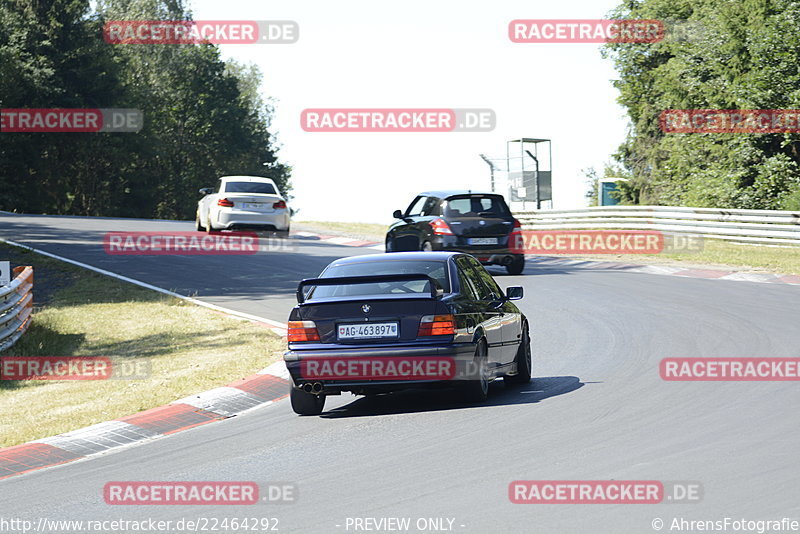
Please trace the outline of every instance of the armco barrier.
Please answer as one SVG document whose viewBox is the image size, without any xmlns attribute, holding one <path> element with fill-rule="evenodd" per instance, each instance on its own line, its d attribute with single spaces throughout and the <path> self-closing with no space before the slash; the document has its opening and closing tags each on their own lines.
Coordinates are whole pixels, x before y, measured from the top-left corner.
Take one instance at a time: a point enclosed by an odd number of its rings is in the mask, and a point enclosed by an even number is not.
<svg viewBox="0 0 800 534">
<path fill-rule="evenodd" d="M 543 210 L 520 212 L 516 215 L 525 230 L 604 229 L 653 230 L 699 236 L 709 238 L 758 244 L 791 245 L 800 246 L 800 212 L 767 210 L 702 208 L 659 206 L 605 206 L 570 210 Z"/>
<path fill-rule="evenodd" d="M 32 289 L 33 285 L 33 268 L 29 266 L 13 268 L 14 279 L 8 285 L 0 287 L 0 352 L 12 346 L 24 333 L 30 324 L 33 301 Z"/>
</svg>

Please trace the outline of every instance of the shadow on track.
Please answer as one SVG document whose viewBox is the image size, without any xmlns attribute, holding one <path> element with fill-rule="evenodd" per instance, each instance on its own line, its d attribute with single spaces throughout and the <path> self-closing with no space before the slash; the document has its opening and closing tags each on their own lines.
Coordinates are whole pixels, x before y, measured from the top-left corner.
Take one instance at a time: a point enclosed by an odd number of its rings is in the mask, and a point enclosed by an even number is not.
<svg viewBox="0 0 800 534">
<path fill-rule="evenodd" d="M 472 408 L 537 403 L 548 398 L 572 392 L 584 386 L 578 377 L 569 376 L 534 378 L 529 384 L 520 386 L 505 386 L 499 380 L 492 383 L 487 401 L 477 404 L 468 403 L 460 400 L 458 392 L 452 389 L 416 390 L 408 390 L 387 394 L 360 398 L 346 405 L 323 413 L 320 417 L 331 419 L 351 417 L 373 416 Z"/>
</svg>

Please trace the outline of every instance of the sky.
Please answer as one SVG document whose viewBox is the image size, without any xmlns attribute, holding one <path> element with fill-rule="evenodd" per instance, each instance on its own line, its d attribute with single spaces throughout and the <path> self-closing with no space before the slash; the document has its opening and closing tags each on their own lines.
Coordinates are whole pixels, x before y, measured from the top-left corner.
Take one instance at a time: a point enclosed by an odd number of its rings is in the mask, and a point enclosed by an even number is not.
<svg viewBox="0 0 800 534">
<path fill-rule="evenodd" d="M 509 21 L 516 19 L 602 19 L 618 2 L 605 0 L 562 0 L 558 2 L 503 0 L 470 3 L 450 0 L 407 0 L 395 3 L 371 0 L 269 0 L 193 0 L 190 5 L 196 20 L 292 20 L 299 24 L 299 39 L 294 44 L 243 44 L 221 45 L 223 57 L 258 65 L 263 74 L 262 96 L 274 99 L 276 110 L 271 130 L 277 137 L 280 159 L 293 167 L 293 206 L 299 220 L 390 223 L 394 209 L 404 209 L 421 190 L 453 188 L 489 189 L 489 167 L 478 155 L 505 156 L 507 140 L 528 137 L 552 139 L 553 208 L 585 207 L 587 180 L 582 170 L 592 166 L 600 171 L 624 139 L 628 122 L 610 81 L 617 77 L 611 60 L 601 58 L 600 45 L 571 43 L 551 44 L 512 43 L 507 35 Z M 490 108 L 497 114 L 496 128 L 490 132 L 394 132 L 388 133 L 304 132 L 299 117 L 306 108 Z"/>
</svg>

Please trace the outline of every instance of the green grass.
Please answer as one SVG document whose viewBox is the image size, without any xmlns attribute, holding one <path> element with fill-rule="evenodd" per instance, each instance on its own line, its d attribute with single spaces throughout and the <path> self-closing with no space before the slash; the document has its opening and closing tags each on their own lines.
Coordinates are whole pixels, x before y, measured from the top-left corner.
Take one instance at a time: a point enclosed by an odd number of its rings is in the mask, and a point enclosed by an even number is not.
<svg viewBox="0 0 800 534">
<path fill-rule="evenodd" d="M 12 257 L 13 264 L 34 265 L 34 303 L 40 302 L 37 286 L 45 303 L 34 308 L 32 325 L 16 345 L 4 352 L 1 356 L 106 356 L 131 362 L 148 361 L 152 375 L 142 380 L 52 381 L 0 381 L 0 446 L 8 446 L 65 432 L 168 403 L 189 395 L 226 384 L 252 374 L 278 359 L 284 343 L 278 336 L 257 324 L 232 318 L 213 311 L 37 255 L 1 246 L 0 258 Z"/>
<path fill-rule="evenodd" d="M 309 221 L 299 221 L 292 226 L 302 229 L 322 233 L 326 232 L 361 238 L 367 238 L 382 242 L 385 238 L 388 225 L 369 223 L 345 222 Z"/>
<path fill-rule="evenodd" d="M 702 252 L 675 254 L 668 254 L 596 255 L 584 255 L 568 256 L 598 260 L 621 261 L 633 263 L 702 265 L 713 267 L 728 268 L 732 267 L 738 270 L 761 270 L 775 273 L 800 275 L 800 247 L 779 247 L 741 244 L 717 240 L 705 239 Z"/>
</svg>

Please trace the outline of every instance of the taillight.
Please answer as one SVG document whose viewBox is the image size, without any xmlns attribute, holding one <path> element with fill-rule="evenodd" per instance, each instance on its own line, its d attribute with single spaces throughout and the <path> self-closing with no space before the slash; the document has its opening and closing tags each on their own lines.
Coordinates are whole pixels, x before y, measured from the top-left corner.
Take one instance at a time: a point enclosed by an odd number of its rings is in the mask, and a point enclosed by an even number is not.
<svg viewBox="0 0 800 534">
<path fill-rule="evenodd" d="M 518 254 L 524 254 L 524 241 L 522 232 L 521 223 L 515 218 L 512 230 L 509 235 L 509 239 L 508 246 L 511 253 Z"/>
<path fill-rule="evenodd" d="M 217 205 L 223 207 L 234 207 L 234 202 L 226 198 L 225 198 L 218 200 Z"/>
<path fill-rule="evenodd" d="M 447 335 L 451 335 L 455 334 L 455 317 L 451 314 L 445 315 L 426 315 L 421 318 L 420 324 L 417 336 L 420 337 L 424 336 Z"/>
<path fill-rule="evenodd" d="M 320 340 L 318 331 L 314 322 L 312 321 L 289 321 L 288 324 L 287 338 L 289 342 L 319 341 Z"/>
<path fill-rule="evenodd" d="M 432 228 L 435 235 L 453 235 L 453 233 L 449 226 L 442 218 L 437 218 L 429 222 L 429 224 Z"/>
<path fill-rule="evenodd" d="M 285 209 L 286 207 L 286 202 L 283 200 L 281 200 L 276 202 L 272 204 L 273 209 Z"/>
</svg>

